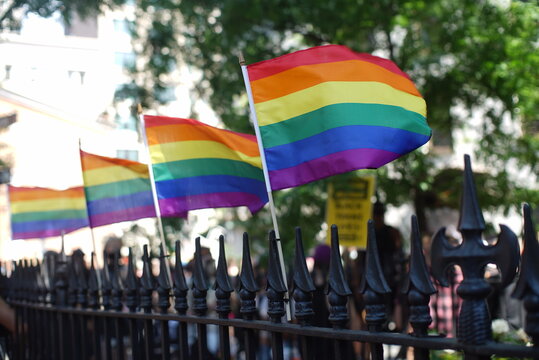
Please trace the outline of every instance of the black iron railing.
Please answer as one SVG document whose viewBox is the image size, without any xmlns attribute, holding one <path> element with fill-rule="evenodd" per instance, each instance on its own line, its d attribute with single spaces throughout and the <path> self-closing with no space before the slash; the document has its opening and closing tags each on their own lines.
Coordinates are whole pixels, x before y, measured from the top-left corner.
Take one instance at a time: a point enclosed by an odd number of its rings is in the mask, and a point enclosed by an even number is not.
<svg viewBox="0 0 539 360">
<path fill-rule="evenodd" d="M 432 321 L 429 311 L 429 298 L 435 291 L 424 257 L 416 218 L 412 216 L 411 253 L 408 273 L 402 292 L 408 296 L 411 334 L 384 332 L 383 325 L 386 321 L 385 298 L 390 292 L 380 265 L 373 223 L 369 222 L 368 245 L 362 280 L 359 289 L 365 302 L 367 330 L 349 330 L 348 299 L 353 294 L 346 280 L 339 248 L 338 230 L 334 225 L 331 230 L 331 252 L 327 291 L 330 328 L 313 326 L 313 294 L 315 287 L 307 267 L 300 230 L 296 231 L 296 247 L 291 288 L 294 322 L 284 321 L 286 285 L 279 267 L 275 235 L 272 231 L 269 236 L 269 263 L 264 292 L 267 297 L 269 320 L 257 320 L 257 294 L 261 292 L 252 266 L 247 233 L 243 239 L 243 260 L 236 290 L 228 274 L 223 237 L 219 237 L 220 251 L 214 282 L 215 305 L 209 309 L 208 302 L 209 283 L 202 257 L 200 243 L 197 238 L 191 281 L 187 281 L 181 259 L 180 244 L 176 242 L 175 265 L 170 272 L 166 257 L 161 249 L 159 275 L 154 277 L 147 247 L 142 251 L 143 271 L 141 277 L 136 276 L 133 254 L 130 250 L 126 271 L 120 269 L 118 257 L 100 269 L 96 269 L 94 255 L 88 270 L 82 257 L 75 254 L 68 260 L 63 253 L 52 261 L 18 261 L 7 280 L 7 300 L 16 310 L 16 330 L 9 347 L 12 359 L 240 359 L 256 359 L 260 332 L 269 334 L 272 359 L 285 359 L 285 344 L 293 343 L 298 352 L 294 358 L 319 359 L 315 346 L 323 341 L 328 343 L 333 359 L 357 359 L 351 343 L 359 342 L 368 344 L 371 359 L 384 359 L 384 344 L 393 344 L 413 349 L 415 359 L 428 359 L 434 350 L 449 349 L 462 352 L 465 359 L 487 359 L 493 355 L 517 358 L 539 358 L 539 350 L 535 345 L 525 346 L 497 343 L 492 340 L 491 321 L 486 303 L 490 288 L 484 277 L 484 267 L 490 263 L 496 264 L 501 272 L 503 285 L 509 284 L 520 269 L 514 296 L 523 300 L 527 314 L 525 330 L 536 345 L 539 339 L 539 248 L 528 205 L 524 206 L 524 248 L 521 262 L 517 238 L 508 228 L 503 226 L 496 245 L 486 246 L 481 238 L 484 222 L 477 202 L 470 162 L 466 157 L 465 176 L 459 228 L 464 240 L 457 248 L 449 245 L 442 229 L 434 238 L 431 253 L 432 276 L 443 285 L 447 284 L 444 271 L 452 264 L 459 264 L 464 279 L 456 291 L 463 301 L 458 323 L 457 339 L 430 334 L 428 328 Z M 209 352 L 207 339 L 209 326 L 218 327 L 218 351 Z M 238 303 L 240 318 L 230 317 L 234 301 Z M 243 349 L 241 358 L 232 349 L 231 338 Z M 216 315 L 207 315 L 210 310 L 215 310 Z"/>
</svg>

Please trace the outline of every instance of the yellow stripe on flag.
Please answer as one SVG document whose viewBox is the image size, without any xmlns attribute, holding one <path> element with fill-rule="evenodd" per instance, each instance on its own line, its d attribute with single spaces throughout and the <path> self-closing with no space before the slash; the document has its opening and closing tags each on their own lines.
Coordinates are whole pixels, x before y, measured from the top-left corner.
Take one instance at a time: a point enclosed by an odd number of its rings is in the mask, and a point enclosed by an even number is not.
<svg viewBox="0 0 539 360">
<path fill-rule="evenodd" d="M 326 82 L 279 98 L 256 104 L 255 105 L 260 127 L 280 122 L 318 109 L 329 105 L 341 103 L 363 103 L 380 104 L 398 106 L 420 114 L 426 117 L 426 104 L 424 99 L 395 89 L 387 84 L 376 82 Z"/>
<path fill-rule="evenodd" d="M 58 198 L 53 200 L 49 199 L 41 200 L 17 201 L 11 203 L 11 210 L 12 214 L 16 214 L 30 212 L 39 212 L 59 210 L 67 210 L 74 209 L 81 210 L 86 209 L 86 203 L 84 198 Z"/>
<path fill-rule="evenodd" d="M 148 174 L 143 174 L 134 171 L 126 167 L 120 166 L 109 166 L 111 167 L 97 168 L 93 169 L 84 171 L 83 175 L 84 179 L 85 186 L 87 187 L 104 184 L 133 179 L 142 178 L 147 179 L 149 178 Z"/>
<path fill-rule="evenodd" d="M 150 147 L 151 158 L 152 164 L 158 164 L 168 162 L 192 159 L 212 158 L 236 160 L 243 161 L 259 168 L 262 168 L 260 156 L 248 156 L 241 152 L 233 150 L 223 144 L 212 141 L 184 141 L 182 142 L 176 142 L 152 145 Z"/>
</svg>

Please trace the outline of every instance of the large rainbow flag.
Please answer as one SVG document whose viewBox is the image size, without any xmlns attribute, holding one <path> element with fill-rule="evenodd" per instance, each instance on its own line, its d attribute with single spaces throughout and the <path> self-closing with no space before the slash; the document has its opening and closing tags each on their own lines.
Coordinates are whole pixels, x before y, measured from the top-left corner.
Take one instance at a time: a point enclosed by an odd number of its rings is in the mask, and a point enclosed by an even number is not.
<svg viewBox="0 0 539 360">
<path fill-rule="evenodd" d="M 57 190 L 35 187 L 17 187 L 9 185 L 9 196 L 11 216 L 12 239 L 22 239 L 45 238 L 71 232 L 89 225 L 87 215 L 86 204 L 84 190 L 82 187 L 70 188 L 66 190 Z"/>
<path fill-rule="evenodd" d="M 377 168 L 413 150 L 427 142 L 432 134 L 426 120 L 426 103 L 408 76 L 391 61 L 367 54 L 353 52 L 345 46 L 328 45 L 308 49 L 250 65 L 247 68 L 272 189 L 276 190 L 300 185 L 319 179 L 345 172 L 366 168 Z"/>
<path fill-rule="evenodd" d="M 144 118 L 155 183 L 160 209 L 163 216 L 177 216 L 194 209 L 247 206 L 252 213 L 261 209 L 268 200 L 257 142 L 254 136 L 216 128 L 202 123 L 195 120 L 146 115 Z"/>
<path fill-rule="evenodd" d="M 148 168 L 145 164 L 128 160 L 106 157 L 88 153 L 81 150 L 80 153 L 90 226 L 95 227 L 120 222 L 156 216 Z"/>
</svg>

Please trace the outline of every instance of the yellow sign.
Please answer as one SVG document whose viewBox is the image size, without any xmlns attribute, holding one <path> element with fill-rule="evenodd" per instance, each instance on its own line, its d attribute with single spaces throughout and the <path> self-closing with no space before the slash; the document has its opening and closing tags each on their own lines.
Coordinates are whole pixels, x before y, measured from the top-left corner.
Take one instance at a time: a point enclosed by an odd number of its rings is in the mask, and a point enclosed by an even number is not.
<svg viewBox="0 0 539 360">
<path fill-rule="evenodd" d="M 331 238 L 331 225 L 336 224 L 338 227 L 340 245 L 347 246 L 354 246 L 366 248 L 367 238 L 367 221 L 372 217 L 372 204 L 371 199 L 374 193 L 375 180 L 374 176 L 359 177 L 341 184 L 335 183 L 331 183 L 328 188 L 328 197 L 326 213 L 326 219 L 328 226 L 328 233 L 326 241 L 329 245 Z"/>
</svg>

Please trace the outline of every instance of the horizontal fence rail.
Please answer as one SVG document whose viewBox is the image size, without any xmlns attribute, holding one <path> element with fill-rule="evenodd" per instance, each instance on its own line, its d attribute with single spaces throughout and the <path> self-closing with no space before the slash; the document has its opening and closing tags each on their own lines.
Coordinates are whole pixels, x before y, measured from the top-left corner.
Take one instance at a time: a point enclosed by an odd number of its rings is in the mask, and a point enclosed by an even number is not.
<svg viewBox="0 0 539 360">
<path fill-rule="evenodd" d="M 459 230 L 463 239 L 459 246 L 450 246 L 442 228 L 432 239 L 430 272 L 426 264 L 416 218 L 412 217 L 411 249 L 408 273 L 400 292 L 408 298 L 410 334 L 385 332 L 387 317 L 386 300 L 391 291 L 382 271 L 373 221 L 368 223 L 368 242 L 359 290 L 365 305 L 366 330 L 350 330 L 349 298 L 354 294 L 346 278 L 340 251 L 337 226 L 331 227 L 331 248 L 325 300 L 329 305 L 327 320 L 331 327 L 322 327 L 315 324 L 316 316 L 313 295 L 316 289 L 307 266 L 300 229 L 296 231 L 296 246 L 291 286 L 287 287 L 281 273 L 275 234 L 270 231 L 268 270 L 263 289 L 252 266 L 248 235 L 244 233 L 241 271 L 235 282 L 229 277 L 223 235 L 219 239 L 220 253 L 211 285 L 198 237 L 192 266 L 187 277 L 181 258 L 181 243 L 176 241 L 175 266 L 171 267 L 162 246 L 159 256 L 159 275 L 154 277 L 148 246 L 143 248 L 141 277 L 136 274 L 135 257 L 131 248 L 126 266 L 120 263 L 119 254 L 103 257 L 103 267 L 98 268 L 93 253 L 88 270 L 82 253 L 76 252 L 68 258 L 63 252 L 42 260 L 22 260 L 13 264 L 9 275 L 2 273 L 6 284 L 4 296 L 15 310 L 16 318 L 15 331 L 7 346 L 11 359 L 120 359 L 269 359 L 260 350 L 266 346 L 272 359 L 358 359 L 353 344 L 362 343 L 366 350 L 364 357 L 378 360 L 388 357 L 386 344 L 409 348 L 415 359 L 429 359 L 434 350 L 448 349 L 462 352 L 464 359 L 489 359 L 492 355 L 515 358 L 539 358 L 538 340 L 539 332 L 539 248 L 529 206 L 524 205 L 524 248 L 521 257 L 517 236 L 503 225 L 496 245 L 485 245 L 481 237 L 485 224 L 478 204 L 469 158 L 466 158 Z M 497 343 L 492 340 L 491 321 L 486 299 L 491 289 L 483 277 L 486 264 L 496 264 L 501 274 L 501 286 L 509 285 L 518 274 L 514 297 L 522 299 L 527 313 L 525 329 L 533 344 L 529 346 Z M 436 290 L 431 278 L 447 286 L 446 271 L 451 265 L 459 265 L 464 276 L 456 292 L 462 300 L 456 339 L 428 333 L 431 319 L 429 301 Z M 289 287 L 294 318 L 292 322 L 285 321 L 286 293 Z M 268 321 L 257 318 L 262 294 L 267 301 Z M 323 344 L 328 352 L 318 351 Z"/>
</svg>

